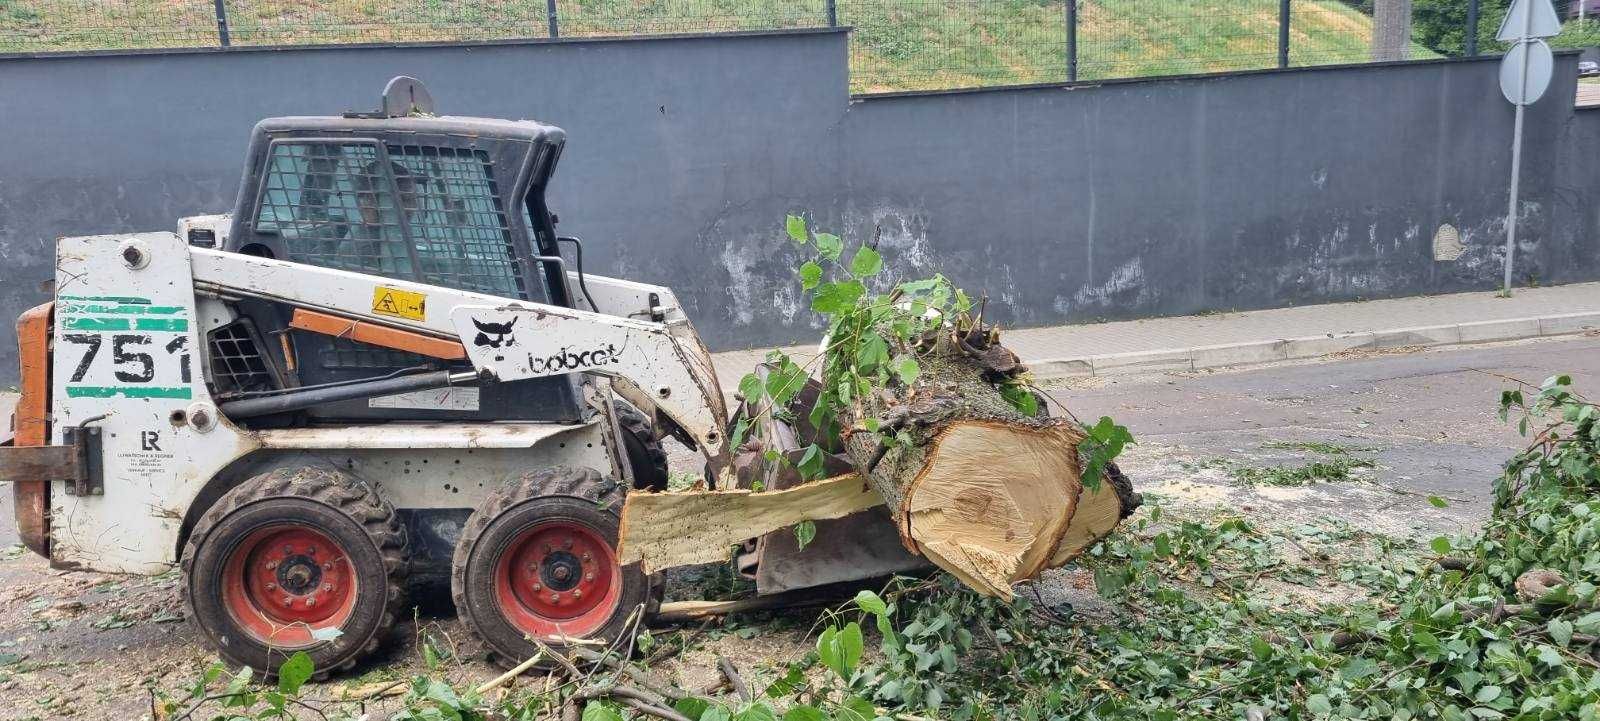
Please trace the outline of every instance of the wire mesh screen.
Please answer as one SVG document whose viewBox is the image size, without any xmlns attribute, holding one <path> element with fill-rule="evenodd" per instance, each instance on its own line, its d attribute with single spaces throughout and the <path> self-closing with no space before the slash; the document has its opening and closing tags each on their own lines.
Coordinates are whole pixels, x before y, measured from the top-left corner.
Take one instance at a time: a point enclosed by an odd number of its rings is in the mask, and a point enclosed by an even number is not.
<svg viewBox="0 0 1600 721">
<path fill-rule="evenodd" d="M 279 235 L 291 260 L 319 266 L 401 278 L 416 277 L 388 176 L 383 171 L 375 144 L 318 143 L 274 143 L 255 222 L 257 232 Z"/>
<path fill-rule="evenodd" d="M 526 298 L 502 203 L 488 155 L 480 150 L 458 149 L 411 145 L 390 145 L 388 151 L 400 197 L 405 224 L 412 238 L 423 282 L 508 297 Z"/>
<path fill-rule="evenodd" d="M 852 91 L 867 92 L 1050 82 L 1084 80 L 1272 68 L 1285 52 L 1290 66 L 1502 52 L 1492 38 L 1510 0 L 1290 0 L 1287 26 L 1280 0 L 1076 0 L 1070 11 L 1066 0 L 458 0 L 222 0 L 108 0 L 0 0 L 0 52 L 196 46 L 318 44 L 602 36 L 777 29 L 838 24 L 854 27 L 850 48 Z M 1599 0 L 1558 0 L 1555 5 L 1567 24 L 1551 44 L 1558 48 L 1600 45 Z M 1477 8 L 1475 31 L 1468 20 Z"/>
</svg>

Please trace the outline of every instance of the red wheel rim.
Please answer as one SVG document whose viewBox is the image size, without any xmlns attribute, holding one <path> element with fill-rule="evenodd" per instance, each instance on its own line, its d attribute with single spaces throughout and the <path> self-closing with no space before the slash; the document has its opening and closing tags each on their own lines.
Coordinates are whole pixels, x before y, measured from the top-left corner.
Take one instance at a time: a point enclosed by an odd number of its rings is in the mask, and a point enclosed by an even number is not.
<svg viewBox="0 0 1600 721">
<path fill-rule="evenodd" d="M 542 639 L 577 638 L 585 637 L 603 627 L 618 605 L 622 585 L 621 572 L 611 545 L 593 529 L 572 521 L 548 521 L 530 526 L 517 535 L 497 561 L 495 573 L 496 599 L 506 619 L 523 633 Z"/>
<path fill-rule="evenodd" d="M 254 530 L 231 551 L 224 566 L 222 582 L 223 605 L 236 623 L 259 641 L 275 647 L 298 647 L 317 643 L 317 631 L 339 628 L 350 617 L 358 592 L 357 579 L 346 551 L 323 532 L 298 524 L 277 524 Z"/>
</svg>

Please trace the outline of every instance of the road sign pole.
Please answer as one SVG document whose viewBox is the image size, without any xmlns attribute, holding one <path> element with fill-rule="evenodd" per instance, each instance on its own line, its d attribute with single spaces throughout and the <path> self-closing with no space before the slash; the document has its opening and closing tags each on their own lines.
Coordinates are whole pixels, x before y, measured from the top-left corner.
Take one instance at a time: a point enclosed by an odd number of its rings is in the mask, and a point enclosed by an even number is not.
<svg viewBox="0 0 1600 721">
<path fill-rule="evenodd" d="M 1512 149 L 1511 177 L 1507 219 L 1507 235 L 1505 251 L 1503 293 L 1509 297 L 1511 290 L 1518 209 L 1521 154 L 1522 147 L 1525 106 L 1518 104 L 1515 108 L 1515 114 Z"/>
</svg>

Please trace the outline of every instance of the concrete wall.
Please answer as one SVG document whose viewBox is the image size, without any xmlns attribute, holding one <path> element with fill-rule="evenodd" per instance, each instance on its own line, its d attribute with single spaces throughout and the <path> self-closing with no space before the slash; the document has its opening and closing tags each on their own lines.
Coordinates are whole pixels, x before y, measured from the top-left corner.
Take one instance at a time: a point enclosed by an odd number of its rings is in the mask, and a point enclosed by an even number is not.
<svg viewBox="0 0 1600 721">
<path fill-rule="evenodd" d="M 259 117 L 366 109 L 392 74 L 422 77 L 447 114 L 537 118 L 567 128 L 570 140 L 551 195 L 565 232 L 585 238 L 590 271 L 673 285 L 710 343 L 718 348 L 813 340 L 817 332 L 789 272 L 800 256 L 780 238 L 784 213 L 806 211 L 818 226 L 879 240 L 893 269 L 903 274 L 939 271 L 998 300 L 1002 321 L 1035 324 L 1248 308 L 1494 287 L 1498 276 L 1512 109 L 1498 96 L 1493 60 L 1303 70 L 1081 86 L 849 98 L 846 35 L 831 30 L 717 37 L 0 58 L 0 318 L 41 300 L 36 284 L 52 275 L 50 240 L 59 235 L 173 228 L 177 216 L 231 209 L 249 128 Z M 1594 205 L 1600 114 L 1574 113 L 1575 56 L 1562 56 L 1550 96 L 1529 112 L 1521 275 L 1551 283 L 1600 278 Z M 1461 228 L 1466 251 L 1454 262 L 1433 261 L 1431 236 L 1442 221 Z M 15 378 L 15 345 L 9 331 L 0 331 L 0 383 Z"/>
</svg>

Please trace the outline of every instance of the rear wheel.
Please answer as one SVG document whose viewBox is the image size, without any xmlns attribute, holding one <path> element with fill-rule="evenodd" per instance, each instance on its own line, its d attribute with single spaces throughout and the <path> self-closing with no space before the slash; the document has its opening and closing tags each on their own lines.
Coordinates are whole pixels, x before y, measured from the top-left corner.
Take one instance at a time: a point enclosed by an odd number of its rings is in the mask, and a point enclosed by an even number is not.
<svg viewBox="0 0 1600 721">
<path fill-rule="evenodd" d="M 255 477 L 228 492 L 199 519 L 189 539 L 183 561 L 185 602 L 191 619 L 227 661 L 271 675 L 293 652 L 306 651 L 319 671 L 343 670 L 375 650 L 389 633 L 404 602 L 407 538 L 394 510 L 365 485 L 335 471 L 313 468 L 280 469 Z"/>
<path fill-rule="evenodd" d="M 468 627 L 488 644 L 501 663 L 514 664 L 534 655 L 538 648 L 530 636 L 560 650 L 565 639 L 615 640 L 633 627 L 635 614 L 653 615 L 660 603 L 660 577 L 646 577 L 639 564 L 623 566 L 617 562 L 616 547 L 624 490 L 613 480 L 592 469 L 557 467 L 534 472 L 492 493 L 474 513 L 464 529 L 452 565 L 452 592 L 457 610 Z"/>
<path fill-rule="evenodd" d="M 633 487 L 639 490 L 662 491 L 667 490 L 669 479 L 668 457 L 650 420 L 634 406 L 623 402 L 615 402 L 613 406 L 621 433 L 625 452 L 633 475 Z"/>
</svg>

